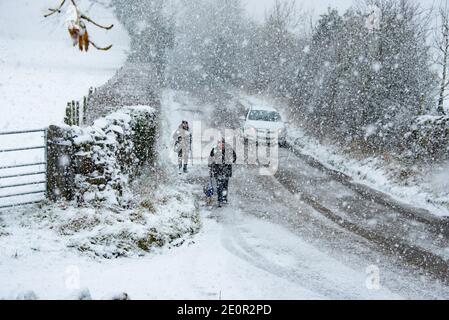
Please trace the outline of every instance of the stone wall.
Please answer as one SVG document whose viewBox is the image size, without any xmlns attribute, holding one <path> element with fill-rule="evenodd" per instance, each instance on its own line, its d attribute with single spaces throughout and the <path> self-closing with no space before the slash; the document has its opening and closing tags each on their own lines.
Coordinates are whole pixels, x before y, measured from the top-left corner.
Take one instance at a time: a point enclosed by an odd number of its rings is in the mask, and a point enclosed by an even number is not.
<svg viewBox="0 0 449 320">
<path fill-rule="evenodd" d="M 416 118 L 410 127 L 411 128 L 401 141 L 401 145 L 398 149 L 402 151 L 401 156 L 406 159 L 410 160 L 412 162 L 435 164 L 437 162 L 441 162 L 449 160 L 449 116 L 423 116 Z"/>
<path fill-rule="evenodd" d="M 157 113 L 154 108 L 143 106 L 125 107 L 105 117 L 94 121 L 92 126 L 82 128 L 74 126 L 50 126 L 48 132 L 48 178 L 47 189 L 50 200 L 55 201 L 63 199 L 69 201 L 76 201 L 79 205 L 105 203 L 126 207 L 129 203 L 131 194 L 128 190 L 130 181 L 137 175 L 140 168 L 153 160 L 154 156 L 154 148 L 157 131 Z"/>
</svg>

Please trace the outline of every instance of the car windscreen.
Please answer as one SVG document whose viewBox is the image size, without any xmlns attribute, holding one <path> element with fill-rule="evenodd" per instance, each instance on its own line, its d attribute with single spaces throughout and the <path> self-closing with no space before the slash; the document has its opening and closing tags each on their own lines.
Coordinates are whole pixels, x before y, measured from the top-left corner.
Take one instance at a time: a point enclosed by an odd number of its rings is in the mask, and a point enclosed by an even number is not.
<svg viewBox="0 0 449 320">
<path fill-rule="evenodd" d="M 250 112 L 248 119 L 251 121 L 262 121 L 275 122 L 279 122 L 281 121 L 281 117 L 279 113 L 277 112 L 266 111 L 260 110 L 254 110 Z"/>
</svg>

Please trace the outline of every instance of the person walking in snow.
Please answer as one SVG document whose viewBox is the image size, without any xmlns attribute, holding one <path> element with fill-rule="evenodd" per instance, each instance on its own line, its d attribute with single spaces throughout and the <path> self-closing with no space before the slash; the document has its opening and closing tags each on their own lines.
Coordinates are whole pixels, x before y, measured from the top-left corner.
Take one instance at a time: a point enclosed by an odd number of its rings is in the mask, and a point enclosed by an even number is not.
<svg viewBox="0 0 449 320">
<path fill-rule="evenodd" d="M 209 165 L 211 176 L 215 178 L 217 183 L 218 205 L 220 207 L 222 207 L 223 203 L 228 203 L 228 193 L 229 179 L 232 177 L 233 171 L 232 165 L 236 163 L 237 159 L 236 153 L 228 143 L 227 145 L 224 138 L 218 141 L 217 146 L 212 149 L 210 154 L 209 161 Z"/>
<path fill-rule="evenodd" d="M 173 134 L 174 146 L 174 151 L 178 154 L 179 174 L 188 172 L 188 163 L 190 154 L 192 147 L 192 135 L 190 131 L 189 124 L 187 121 L 182 121 L 181 125 L 178 128 Z"/>
</svg>

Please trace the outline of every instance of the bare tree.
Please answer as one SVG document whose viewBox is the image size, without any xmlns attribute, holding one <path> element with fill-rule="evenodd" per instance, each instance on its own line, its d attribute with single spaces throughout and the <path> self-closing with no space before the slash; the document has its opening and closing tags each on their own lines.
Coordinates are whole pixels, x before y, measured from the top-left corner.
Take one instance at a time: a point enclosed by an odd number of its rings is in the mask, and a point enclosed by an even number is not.
<svg viewBox="0 0 449 320">
<path fill-rule="evenodd" d="M 270 22 L 278 27 L 282 30 L 287 30 L 291 32 L 300 31 L 297 29 L 302 29 L 301 32 L 308 28 L 308 23 L 310 23 L 310 13 L 302 8 L 303 7 L 298 5 L 296 0 L 275 0 L 273 5 L 265 14 L 265 20 Z"/>
<path fill-rule="evenodd" d="M 442 114 L 445 114 L 444 105 L 445 100 L 449 97 L 447 91 L 449 87 L 448 71 L 449 65 L 449 11 L 448 4 L 444 0 L 445 4 L 441 3 L 438 9 L 438 13 L 439 25 L 436 30 L 435 43 L 435 48 L 437 51 L 437 56 L 436 63 L 439 67 L 441 71 L 441 79 L 439 90 L 439 97 L 437 111 Z"/>
<path fill-rule="evenodd" d="M 86 51 L 87 53 L 90 44 L 98 50 L 106 51 L 112 48 L 112 45 L 104 47 L 100 47 L 90 40 L 86 25 L 84 21 L 91 23 L 97 27 L 102 29 L 109 30 L 113 28 L 113 25 L 106 26 L 99 24 L 84 14 L 80 12 L 74 0 L 69 0 L 68 14 L 69 12 L 68 29 L 69 33 L 73 41 L 74 46 L 78 45 L 80 51 Z M 45 18 L 57 13 L 61 13 L 62 8 L 66 2 L 66 0 L 62 0 L 61 4 L 56 8 L 50 8 L 48 14 L 44 15 Z"/>
</svg>

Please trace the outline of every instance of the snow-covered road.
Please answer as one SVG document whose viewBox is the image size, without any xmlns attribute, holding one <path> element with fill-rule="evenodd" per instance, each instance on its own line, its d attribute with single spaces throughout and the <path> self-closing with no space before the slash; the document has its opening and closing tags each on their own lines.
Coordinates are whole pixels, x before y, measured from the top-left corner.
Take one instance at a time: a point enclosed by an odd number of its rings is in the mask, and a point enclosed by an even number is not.
<svg viewBox="0 0 449 320">
<path fill-rule="evenodd" d="M 236 170 L 230 206 L 222 209 L 210 209 L 202 201 L 201 212 L 203 228 L 192 249 L 192 269 L 187 268 L 203 292 L 209 292 L 212 298 L 221 297 L 225 299 L 306 299 L 320 298 L 343 299 L 365 299 L 398 298 L 402 296 L 381 287 L 373 291 L 367 287 L 369 263 L 363 268 L 356 270 L 321 251 L 297 235 L 277 223 L 271 222 L 272 218 L 278 216 L 280 210 L 286 213 L 292 210 L 283 204 L 283 194 L 270 194 L 271 189 L 269 184 L 277 182 L 271 178 L 261 183 L 257 177 L 257 170 L 243 167 Z M 214 111 L 213 106 L 202 106 L 197 104 L 187 95 L 170 91 L 165 91 L 162 107 L 164 136 L 162 148 L 166 157 L 174 160 L 171 153 L 171 134 L 182 120 L 201 121 L 206 130 L 211 123 Z M 178 178 L 175 165 L 169 164 L 168 170 L 174 178 L 186 184 L 186 188 L 195 188 L 198 195 L 201 195 L 202 186 L 207 179 L 208 168 L 204 166 L 194 166 L 188 175 Z M 251 189 L 254 194 L 248 194 Z"/>
<path fill-rule="evenodd" d="M 420 275 L 418 271 L 403 267 L 400 261 L 379 251 L 375 245 L 352 233 L 345 230 L 323 216 L 280 182 L 278 176 L 260 176 L 257 168 L 239 165 L 231 182 L 231 203 L 227 208 L 210 210 L 203 206 L 201 211 L 205 224 L 203 235 L 222 239 L 209 257 L 222 257 L 221 251 L 232 254 L 233 258 L 229 263 L 244 263 L 245 267 L 240 270 L 245 273 L 244 269 L 263 271 L 283 281 L 287 280 L 289 284 L 283 291 L 293 293 L 295 288 L 305 290 L 303 295 L 290 295 L 291 299 L 317 297 L 336 299 L 350 298 L 354 299 L 377 298 L 439 298 L 447 296 L 446 288 L 431 280 Z M 183 93 L 167 91 L 164 96 L 162 110 L 165 117 L 165 127 L 169 127 L 171 133 L 182 120 L 201 121 L 204 130 L 217 125 L 217 121 L 229 125 L 234 121 L 235 115 L 232 108 L 226 115 L 225 101 L 218 109 L 211 104 L 203 105 Z M 195 167 L 184 179 L 201 193 L 201 188 L 207 180 L 208 170 L 204 165 Z M 280 173 L 285 168 L 293 168 L 291 160 L 297 157 L 288 150 L 282 150 L 280 156 Z M 380 286 L 371 286 L 373 271 L 379 273 Z M 323 175 L 317 169 L 309 167 L 308 175 Z M 268 295 L 264 294 L 258 297 L 278 297 L 277 291 L 271 291 Z M 328 189 L 328 193 L 343 194 L 337 189 Z M 217 227 L 211 228 L 216 222 L 210 220 L 218 220 Z M 297 166 L 295 171 L 300 172 L 302 166 Z M 173 164 L 172 175 L 177 174 Z M 171 150 L 169 143 L 165 149 Z M 228 277 L 236 276 L 228 273 Z M 219 241 L 208 239 L 215 243 Z"/>
</svg>

